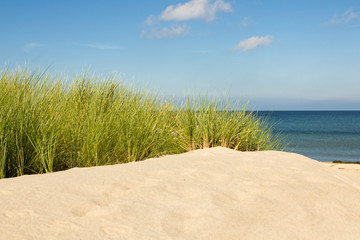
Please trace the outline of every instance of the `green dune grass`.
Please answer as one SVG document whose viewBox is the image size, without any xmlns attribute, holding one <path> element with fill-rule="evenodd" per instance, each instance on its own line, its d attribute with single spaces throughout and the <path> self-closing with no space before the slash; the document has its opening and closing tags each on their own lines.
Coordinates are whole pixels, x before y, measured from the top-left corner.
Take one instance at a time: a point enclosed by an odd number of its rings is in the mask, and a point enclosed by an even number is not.
<svg viewBox="0 0 360 240">
<path fill-rule="evenodd" d="M 153 94 L 126 86 L 116 79 L 93 77 L 86 75 L 80 75 L 69 85 L 65 85 L 61 78 L 44 73 L 18 69 L 13 71 L 5 70 L 0 72 L 0 178 L 20 176 L 26 174 L 33 174 L 58 171 L 76 167 L 86 167 L 140 161 L 148 158 L 217 146 L 223 146 L 242 151 L 274 150 L 282 147 L 280 138 L 272 134 L 271 127 L 263 120 L 239 105 L 231 105 L 221 100 L 207 97 L 188 97 L 180 107 L 173 103 L 162 101 Z"/>
</svg>

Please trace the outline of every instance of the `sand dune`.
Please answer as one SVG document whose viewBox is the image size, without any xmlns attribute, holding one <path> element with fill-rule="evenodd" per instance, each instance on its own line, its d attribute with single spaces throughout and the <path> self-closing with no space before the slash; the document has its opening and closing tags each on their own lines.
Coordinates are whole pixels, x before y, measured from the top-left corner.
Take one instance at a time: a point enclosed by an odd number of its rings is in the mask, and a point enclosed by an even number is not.
<svg viewBox="0 0 360 240">
<path fill-rule="evenodd" d="M 270 151 L 266 152 L 239 152 L 223 148 L 213 148 L 121 165 L 87 168 L 81 169 L 77 168 L 62 172 L 0 180 L 0 239 L 126 239 L 299 239 L 360 239 L 360 165 L 341 165 L 320 163 L 297 154 Z"/>
</svg>

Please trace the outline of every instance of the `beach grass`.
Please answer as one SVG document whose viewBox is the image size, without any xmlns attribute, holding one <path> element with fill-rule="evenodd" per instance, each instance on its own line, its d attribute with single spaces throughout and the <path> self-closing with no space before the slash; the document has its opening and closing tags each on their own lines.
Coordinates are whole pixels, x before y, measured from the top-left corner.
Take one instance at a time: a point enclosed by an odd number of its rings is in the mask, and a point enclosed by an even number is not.
<svg viewBox="0 0 360 240">
<path fill-rule="evenodd" d="M 348 161 L 334 160 L 336 161 L 332 161 L 332 163 L 343 164 L 360 164 L 360 161 L 352 162 Z"/>
<path fill-rule="evenodd" d="M 24 69 L 4 70 L 0 72 L 0 178 L 59 171 L 75 167 L 85 167 L 114 164 L 138 161 L 167 154 L 172 154 L 204 148 L 221 146 L 243 151 L 275 150 L 280 149 L 282 145 L 279 137 L 273 134 L 269 125 L 255 113 L 246 111 L 246 107 L 238 104 L 230 105 L 229 101 L 203 96 L 193 97 L 187 96 L 181 105 L 163 101 L 154 94 L 124 85 L 118 79 L 109 77 L 103 78 L 80 73 L 69 85 L 59 77 L 53 77 L 45 72 L 31 71 Z"/>
</svg>

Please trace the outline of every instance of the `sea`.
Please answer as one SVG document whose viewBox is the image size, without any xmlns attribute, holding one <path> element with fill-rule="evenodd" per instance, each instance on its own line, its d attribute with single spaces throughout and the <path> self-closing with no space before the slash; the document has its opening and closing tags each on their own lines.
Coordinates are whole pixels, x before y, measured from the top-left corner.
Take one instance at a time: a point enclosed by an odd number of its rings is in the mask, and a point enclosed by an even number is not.
<svg viewBox="0 0 360 240">
<path fill-rule="evenodd" d="M 259 115 L 263 117 L 268 117 L 269 124 L 274 124 L 273 132 L 280 134 L 287 144 L 285 151 L 290 152 L 298 153 L 318 161 L 329 162 L 337 160 L 355 162 L 360 161 L 360 111 L 270 111 L 260 111 Z"/>
</svg>

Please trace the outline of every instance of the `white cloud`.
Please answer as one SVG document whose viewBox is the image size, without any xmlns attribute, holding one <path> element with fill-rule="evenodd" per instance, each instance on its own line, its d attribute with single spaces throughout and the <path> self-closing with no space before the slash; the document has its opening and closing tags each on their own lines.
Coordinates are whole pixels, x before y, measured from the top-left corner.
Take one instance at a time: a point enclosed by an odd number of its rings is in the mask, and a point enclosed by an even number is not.
<svg viewBox="0 0 360 240">
<path fill-rule="evenodd" d="M 87 44 L 83 45 L 91 48 L 94 48 L 104 50 L 111 50 L 120 49 L 120 47 L 114 45 L 98 44 Z"/>
<path fill-rule="evenodd" d="M 148 30 L 143 30 L 141 33 L 141 37 L 150 38 L 171 38 L 180 36 L 185 35 L 188 31 L 189 27 L 185 24 L 180 26 L 178 25 L 173 25 L 169 27 L 164 27 L 160 28 L 159 25 L 162 26 L 161 21 L 183 21 L 193 19 L 202 19 L 209 22 L 213 21 L 217 12 L 221 11 L 228 12 L 232 11 L 231 5 L 223 0 L 191 0 L 184 3 L 180 3 L 176 5 L 170 5 L 158 16 L 150 15 L 143 23 L 148 26 L 154 26 Z"/>
<path fill-rule="evenodd" d="M 193 52 L 193 53 L 200 54 L 208 54 L 212 52 L 208 50 L 196 50 L 194 51 Z"/>
<path fill-rule="evenodd" d="M 41 46 L 41 44 L 35 43 L 27 43 L 26 45 L 25 43 L 25 48 L 29 49 L 39 47 Z"/>
<path fill-rule="evenodd" d="M 217 12 L 219 11 L 230 12 L 232 9 L 230 3 L 225 2 L 222 0 L 215 0 L 213 3 L 209 0 L 192 0 L 185 3 L 180 3 L 175 6 L 171 5 L 164 10 L 161 14 L 159 18 L 164 21 L 174 20 L 181 21 L 192 19 L 203 19 L 207 21 L 213 21 Z"/>
<path fill-rule="evenodd" d="M 246 40 L 242 41 L 233 48 L 231 49 L 234 50 L 239 50 L 246 51 L 257 48 L 257 47 L 262 46 L 269 46 L 272 41 L 272 36 L 264 36 L 262 37 L 252 37 Z"/>
<path fill-rule="evenodd" d="M 171 26 L 170 28 L 166 27 L 159 29 L 152 28 L 151 31 L 149 31 L 143 30 L 141 34 L 142 37 L 149 38 L 154 38 L 158 39 L 165 38 L 171 38 L 179 36 L 184 35 L 187 33 L 188 27 L 185 25 L 181 25 L 183 26 Z"/>
<path fill-rule="evenodd" d="M 156 21 L 156 17 L 152 15 L 150 16 L 145 20 L 145 24 L 148 25 L 153 25 Z"/>
<path fill-rule="evenodd" d="M 330 21 L 326 22 L 328 24 L 335 24 L 333 25 L 340 24 L 350 22 L 350 21 L 358 18 L 359 16 L 357 12 L 353 12 L 353 10 L 354 9 L 350 8 L 340 16 L 336 13 Z"/>
<path fill-rule="evenodd" d="M 251 21 L 249 17 L 244 17 L 240 23 L 239 26 L 244 27 L 246 27 L 250 25 L 252 21 Z"/>
</svg>

